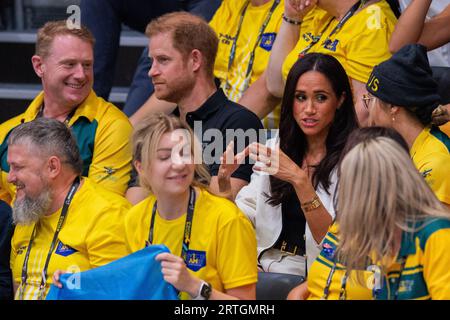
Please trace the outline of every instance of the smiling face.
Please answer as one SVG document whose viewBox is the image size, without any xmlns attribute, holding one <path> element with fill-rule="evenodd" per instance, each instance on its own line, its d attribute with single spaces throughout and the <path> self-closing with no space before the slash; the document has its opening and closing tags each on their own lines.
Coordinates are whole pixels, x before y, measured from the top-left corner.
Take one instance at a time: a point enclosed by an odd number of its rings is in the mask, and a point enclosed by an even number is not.
<svg viewBox="0 0 450 320">
<path fill-rule="evenodd" d="M 150 161 L 147 170 L 143 170 L 140 163 L 136 164 L 140 175 L 145 175 L 147 180 L 150 185 L 152 190 L 156 195 L 160 194 L 177 196 L 187 192 L 194 179 L 195 166 L 191 152 L 191 148 L 188 137 L 186 139 L 186 131 L 182 129 L 178 129 L 174 131 L 165 133 L 161 137 L 156 149 L 156 153 Z"/>
<path fill-rule="evenodd" d="M 310 71 L 303 74 L 299 79 L 297 83 L 293 107 L 293 116 L 302 131 L 308 137 L 327 135 L 335 116 L 336 111 L 343 102 L 345 97 L 343 96 L 339 98 L 336 95 L 329 80 L 321 73 L 315 71 Z"/>
<path fill-rule="evenodd" d="M 8 176 L 8 182 L 16 185 L 16 197 L 13 208 L 13 215 L 15 223 L 25 224 L 37 221 L 41 216 L 45 215 L 50 207 L 51 201 L 51 197 L 48 178 L 45 175 L 47 162 L 36 156 L 37 152 L 31 148 L 27 143 L 22 144 L 10 145 L 8 148 L 8 162 L 10 169 Z"/>
<path fill-rule="evenodd" d="M 42 80 L 46 103 L 54 103 L 60 105 L 65 108 L 69 108 L 77 106 L 83 102 L 89 94 L 92 88 L 93 82 L 93 49 L 90 43 L 72 35 L 59 35 L 54 38 L 51 45 L 48 56 L 43 57 L 39 56 L 33 56 L 33 66 L 37 74 Z"/>
<path fill-rule="evenodd" d="M 178 103 L 185 95 L 191 91 L 195 82 L 194 73 L 189 62 L 190 57 L 184 57 L 181 52 L 175 49 L 172 44 L 172 38 L 170 33 L 160 33 L 151 37 L 149 44 L 149 56 L 152 60 L 152 66 L 149 71 L 149 75 L 152 79 L 155 91 L 155 96 L 159 99 L 165 100 L 171 102 Z"/>
</svg>

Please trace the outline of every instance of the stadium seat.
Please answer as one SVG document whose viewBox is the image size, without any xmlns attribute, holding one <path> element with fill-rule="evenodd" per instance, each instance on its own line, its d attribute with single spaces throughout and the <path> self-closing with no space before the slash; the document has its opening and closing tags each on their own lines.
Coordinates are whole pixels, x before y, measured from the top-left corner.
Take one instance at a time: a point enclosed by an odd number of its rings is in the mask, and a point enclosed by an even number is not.
<svg viewBox="0 0 450 320">
<path fill-rule="evenodd" d="M 258 282 L 256 286 L 256 300 L 285 300 L 289 292 L 295 287 L 304 282 L 304 277 L 298 275 L 284 274 L 280 273 L 262 272 L 258 272 Z"/>
</svg>

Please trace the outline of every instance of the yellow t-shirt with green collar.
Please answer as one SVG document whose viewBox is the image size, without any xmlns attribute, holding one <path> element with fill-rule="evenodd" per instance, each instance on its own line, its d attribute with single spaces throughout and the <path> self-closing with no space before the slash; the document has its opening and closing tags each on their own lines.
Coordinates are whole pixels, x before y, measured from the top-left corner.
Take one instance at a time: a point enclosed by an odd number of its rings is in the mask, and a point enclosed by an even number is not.
<svg viewBox="0 0 450 320">
<path fill-rule="evenodd" d="M 219 38 L 218 54 L 215 61 L 214 74 L 220 80 L 222 88 L 229 99 L 236 102 L 240 99 L 244 91 L 261 76 L 268 64 L 272 47 L 281 24 L 281 20 L 284 9 L 284 0 L 280 1 L 273 13 L 262 35 L 261 41 L 256 47 L 254 60 L 250 77 L 247 84 L 246 77 L 246 73 L 250 60 L 250 56 L 256 43 L 260 30 L 274 3 L 274 0 L 269 1 L 261 6 L 254 6 L 250 3 L 246 10 L 237 41 L 235 58 L 229 72 L 228 66 L 232 44 L 237 33 L 242 11 L 248 0 L 224 0 L 212 19 L 209 24 L 216 32 Z M 280 106 L 278 106 L 263 120 L 265 128 L 278 128 L 280 112 Z M 230 86 L 229 90 L 226 86 L 227 79 Z"/>
<path fill-rule="evenodd" d="M 123 220 L 130 205 L 124 198 L 98 185 L 88 178 L 83 178 L 83 183 L 74 196 L 69 208 L 65 221 L 59 234 L 58 241 L 51 256 L 47 274 L 45 296 L 49 292 L 53 273 L 57 270 L 66 271 L 72 273 L 88 270 L 108 263 L 123 257 L 128 253 L 125 242 Z M 36 226 L 36 235 L 32 245 L 28 262 L 28 277 L 24 291 L 24 300 L 31 300 L 38 299 L 41 276 L 61 212 L 61 207 L 57 212 L 42 218 L 35 224 L 27 225 L 17 225 L 11 243 L 11 251 L 10 264 L 13 274 L 14 283 L 21 284 L 22 269 L 29 242 L 35 226 Z M 16 291 L 16 300 L 19 296 L 19 290 Z"/>
<path fill-rule="evenodd" d="M 324 290 L 326 286 L 328 278 L 332 272 L 334 263 L 336 262 L 336 268 L 332 276 L 329 289 L 329 294 L 327 299 L 332 300 L 338 300 L 342 286 L 342 279 L 344 278 L 346 271 L 344 266 L 338 262 L 335 255 L 338 244 L 338 233 L 339 229 L 337 223 L 333 223 L 330 227 L 324 239 L 321 252 L 311 266 L 307 281 L 308 290 L 310 293 L 309 300 L 318 300 L 324 298 Z M 372 300 L 372 290 L 374 282 L 374 271 L 353 271 L 348 278 L 345 288 L 345 296 L 346 300 Z M 362 287 L 358 282 L 356 272 L 361 272 L 364 280 L 367 285 Z"/>
<path fill-rule="evenodd" d="M 212 195 L 204 189 L 200 189 L 195 202 L 187 264 L 190 272 L 197 277 L 208 282 L 217 290 L 223 292 L 229 289 L 256 283 L 257 279 L 256 237 L 255 232 L 250 222 L 237 207 L 229 200 Z M 145 247 L 148 239 L 152 209 L 156 198 L 152 195 L 130 209 L 126 216 L 125 221 L 126 242 L 130 252 L 135 252 Z M 186 214 L 174 220 L 165 220 L 157 213 L 155 217 L 153 243 L 166 245 L 173 254 L 180 256 L 185 226 Z M 182 299 L 190 298 L 186 293 L 182 293 Z"/>
<path fill-rule="evenodd" d="M 108 189 L 124 196 L 130 178 L 131 168 L 131 146 L 130 139 L 132 132 L 132 127 L 126 115 L 111 103 L 104 100 L 91 91 L 88 96 L 76 110 L 68 124 L 77 141 L 83 163 L 83 170 L 82 175 L 88 177 Z M 42 91 L 31 103 L 25 112 L 5 122 L 0 125 L 0 155 L 1 183 L 0 198 L 10 204 L 15 194 L 15 187 L 7 182 L 9 167 L 7 163 L 7 139 L 12 130 L 20 124 L 34 120 L 38 114 L 44 99 L 44 95 Z"/>
<path fill-rule="evenodd" d="M 422 175 L 439 200 L 447 204 L 450 204 L 450 138 L 436 127 L 426 127 L 423 130 L 415 140 L 410 150 L 411 157 L 415 165 Z"/>
<path fill-rule="evenodd" d="M 299 40 L 294 50 L 290 52 L 285 61 L 282 68 L 283 77 L 286 79 L 290 69 L 298 59 L 300 53 L 311 43 L 313 38 L 322 35 L 320 39 L 307 53 L 320 53 L 332 55 L 341 63 L 350 78 L 361 82 L 366 83 L 372 71 L 373 67 L 390 58 L 389 41 L 397 20 L 391 9 L 386 1 L 383 0 L 366 7 L 354 15 L 344 24 L 340 30 L 330 37 L 329 36 L 338 24 L 339 22 L 328 14 L 323 10 L 319 8 L 314 9 L 313 16 L 313 21 L 301 27 L 300 36 Z"/>
</svg>

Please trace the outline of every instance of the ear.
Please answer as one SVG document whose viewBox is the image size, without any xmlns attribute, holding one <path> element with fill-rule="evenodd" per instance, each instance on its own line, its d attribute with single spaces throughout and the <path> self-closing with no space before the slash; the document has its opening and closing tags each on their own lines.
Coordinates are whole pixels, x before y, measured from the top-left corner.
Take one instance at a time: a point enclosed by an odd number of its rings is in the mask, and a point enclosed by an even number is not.
<svg viewBox="0 0 450 320">
<path fill-rule="evenodd" d="M 390 113 L 390 114 L 395 116 L 396 115 L 399 113 L 400 109 L 400 107 L 392 105 L 391 104 Z"/>
<path fill-rule="evenodd" d="M 43 75 L 45 70 L 45 66 L 44 66 L 42 57 L 37 55 L 33 55 L 31 59 L 31 60 L 33 67 L 34 70 L 38 77 L 42 78 Z"/>
<path fill-rule="evenodd" d="M 48 167 L 49 178 L 51 178 L 51 179 L 56 177 L 60 174 L 61 170 L 61 166 L 62 166 L 61 162 L 59 158 L 55 156 L 51 156 L 47 161 Z"/>
<path fill-rule="evenodd" d="M 135 168 L 139 175 L 142 175 L 143 174 L 142 169 L 142 165 L 141 161 L 135 160 L 133 163 Z"/>
<path fill-rule="evenodd" d="M 203 61 L 203 56 L 201 52 L 197 49 L 193 49 L 190 55 L 192 66 L 192 70 L 195 72 L 197 72 L 202 66 L 204 59 Z"/>
</svg>

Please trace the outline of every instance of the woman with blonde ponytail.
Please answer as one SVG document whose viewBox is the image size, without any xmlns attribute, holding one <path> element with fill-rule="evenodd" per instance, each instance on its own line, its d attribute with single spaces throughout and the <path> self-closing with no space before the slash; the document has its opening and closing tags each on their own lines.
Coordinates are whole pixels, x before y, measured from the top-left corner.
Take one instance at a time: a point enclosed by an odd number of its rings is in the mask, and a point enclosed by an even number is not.
<svg viewBox="0 0 450 320">
<path fill-rule="evenodd" d="M 381 286 L 372 291 L 375 299 L 450 299 L 450 252 L 447 248 L 450 244 L 450 212 L 437 198 L 415 167 L 412 161 L 396 142 L 383 137 L 359 143 L 346 155 L 341 163 L 337 210 L 339 214 L 337 220 L 340 230 L 338 252 L 339 260 L 347 267 L 347 272 L 364 269 L 370 261 L 379 267 L 382 275 Z"/>
</svg>

